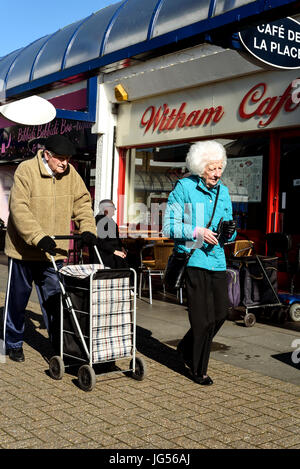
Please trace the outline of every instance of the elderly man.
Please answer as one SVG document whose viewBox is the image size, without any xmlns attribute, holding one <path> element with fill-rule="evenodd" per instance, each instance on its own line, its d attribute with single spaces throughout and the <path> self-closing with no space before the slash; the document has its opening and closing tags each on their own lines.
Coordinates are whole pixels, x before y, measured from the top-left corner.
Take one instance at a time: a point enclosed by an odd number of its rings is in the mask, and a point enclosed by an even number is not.
<svg viewBox="0 0 300 469">
<path fill-rule="evenodd" d="M 4 337 L 6 349 L 10 358 L 20 363 L 25 360 L 23 349 L 23 337 L 25 321 L 25 311 L 32 289 L 32 282 L 35 283 L 45 323 L 54 349 L 58 351 L 59 323 L 59 283 L 49 255 L 55 255 L 58 268 L 62 267 L 63 259 L 67 256 L 68 241 L 54 241 L 52 235 L 69 235 L 71 219 L 75 222 L 82 234 L 82 242 L 88 246 L 96 243 L 96 228 L 91 203 L 90 195 L 81 177 L 69 162 L 72 155 L 77 152 L 73 143 L 63 136 L 56 135 L 48 138 L 45 143 L 45 150 L 39 150 L 34 158 L 21 163 L 15 173 L 13 186 L 11 190 L 9 206 L 10 212 L 7 229 L 5 252 L 9 259 L 8 270 L 8 279 L 4 312 Z"/>
<path fill-rule="evenodd" d="M 127 252 L 123 245 L 119 235 L 119 230 L 117 225 L 113 218 L 116 209 L 112 200 L 108 199 L 104 199 L 99 204 L 99 212 L 96 216 L 97 234 L 98 235 L 97 244 L 98 249 L 103 262 L 106 267 L 115 268 L 127 268 L 128 266 L 126 259 L 127 255 Z M 91 251 L 91 260 L 95 262 L 95 254 Z"/>
</svg>

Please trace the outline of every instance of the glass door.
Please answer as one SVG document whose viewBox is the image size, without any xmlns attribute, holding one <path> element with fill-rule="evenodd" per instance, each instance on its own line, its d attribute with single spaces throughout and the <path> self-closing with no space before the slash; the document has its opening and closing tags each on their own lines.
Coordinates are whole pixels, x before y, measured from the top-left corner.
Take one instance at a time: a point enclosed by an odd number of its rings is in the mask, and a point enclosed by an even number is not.
<svg viewBox="0 0 300 469">
<path fill-rule="evenodd" d="M 300 160 L 300 132 L 298 136 L 282 137 L 280 140 L 280 172 L 279 195 L 279 230 L 292 235 L 297 238 L 300 234 Z"/>
</svg>

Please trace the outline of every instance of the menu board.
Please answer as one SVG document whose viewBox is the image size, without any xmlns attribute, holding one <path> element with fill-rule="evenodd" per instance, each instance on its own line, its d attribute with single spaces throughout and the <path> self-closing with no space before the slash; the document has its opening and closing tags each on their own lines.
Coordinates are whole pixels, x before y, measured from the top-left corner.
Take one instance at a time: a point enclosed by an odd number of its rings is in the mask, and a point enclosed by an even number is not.
<svg viewBox="0 0 300 469">
<path fill-rule="evenodd" d="M 263 156 L 248 156 L 250 157 L 228 158 L 227 161 L 227 165 L 223 174 L 222 180 L 229 190 L 230 195 L 233 202 L 261 202 L 262 194 L 262 180 Z"/>
</svg>

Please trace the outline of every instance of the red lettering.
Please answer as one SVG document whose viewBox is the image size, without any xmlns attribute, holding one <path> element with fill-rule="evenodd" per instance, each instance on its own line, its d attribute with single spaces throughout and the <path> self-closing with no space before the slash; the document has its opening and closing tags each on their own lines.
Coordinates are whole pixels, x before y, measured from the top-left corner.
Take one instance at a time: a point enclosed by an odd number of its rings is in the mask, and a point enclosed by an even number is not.
<svg viewBox="0 0 300 469">
<path fill-rule="evenodd" d="M 255 85 L 245 96 L 242 101 L 239 108 L 239 113 L 242 118 L 246 119 L 252 117 L 256 114 L 256 110 L 255 110 L 251 113 L 247 113 L 245 107 L 246 109 L 246 105 L 250 100 L 253 104 L 254 103 L 258 102 L 264 95 L 266 91 L 267 86 L 263 83 L 258 83 L 260 84 Z M 261 88 L 262 86 L 263 91 L 259 93 L 258 89 Z"/>
<path fill-rule="evenodd" d="M 196 125 L 201 125 L 203 122 L 206 117 L 204 124 L 204 125 L 208 125 L 209 124 L 211 120 L 216 123 L 223 117 L 224 113 L 223 108 L 222 106 L 218 106 L 217 108 L 213 108 L 213 107 L 204 109 L 202 114 L 196 123 Z M 216 115 L 213 117 L 214 113 Z"/>
<path fill-rule="evenodd" d="M 281 96 L 268 97 L 261 101 L 267 90 L 267 85 L 264 83 L 259 83 L 252 88 L 244 97 L 239 107 L 239 114 L 244 120 L 256 116 L 267 116 L 266 121 L 260 120 L 258 126 L 265 127 L 271 123 L 277 116 L 282 108 L 287 112 L 291 112 L 295 110 L 300 103 L 293 103 L 291 96 L 292 84 L 290 84 Z M 259 103 L 257 107 L 252 112 L 248 112 L 247 105 L 251 105 Z"/>
<path fill-rule="evenodd" d="M 149 106 L 145 111 L 141 119 L 141 126 L 145 128 L 145 134 L 152 126 L 152 131 L 155 131 L 158 127 L 158 131 L 163 131 L 174 130 L 176 127 L 180 129 L 184 127 L 199 126 L 205 119 L 205 126 L 211 122 L 216 123 L 220 121 L 224 114 L 224 110 L 222 106 L 213 107 L 205 109 L 201 113 L 201 110 L 195 110 L 188 114 L 184 111 L 187 103 L 183 102 L 178 110 L 176 108 L 171 110 L 166 103 L 157 109 L 155 106 Z"/>
<path fill-rule="evenodd" d="M 186 118 L 186 113 L 182 112 L 184 109 L 186 105 L 185 101 L 184 103 L 182 103 L 176 116 L 171 126 L 170 125 L 170 130 L 176 129 L 175 128 L 178 122 L 178 127 L 180 127 L 180 128 L 184 126 L 184 122 Z"/>
<path fill-rule="evenodd" d="M 222 106 L 218 106 L 215 110 L 215 115 L 213 119 L 213 122 L 216 123 L 220 121 L 224 114 L 224 110 Z"/>
<path fill-rule="evenodd" d="M 173 109 L 170 114 L 167 122 L 164 128 L 164 130 L 169 130 L 170 128 L 170 126 L 172 122 L 176 116 L 177 114 L 177 110 L 175 109 Z"/>
<path fill-rule="evenodd" d="M 272 97 L 274 98 L 267 98 L 257 107 L 256 115 L 264 116 L 262 115 L 268 115 L 272 112 L 274 108 L 273 107 L 277 100 L 277 97 Z"/>
<path fill-rule="evenodd" d="M 146 127 L 145 132 L 146 133 L 150 128 L 153 124 L 153 131 L 161 124 L 162 126 L 165 121 L 166 117 L 165 115 L 167 111 L 168 107 L 165 103 L 163 106 L 163 111 L 161 115 L 161 113 L 162 107 L 160 106 L 156 113 L 156 108 L 157 107 L 153 106 L 148 107 L 142 117 L 141 122 L 142 126 Z M 148 120 L 145 120 L 145 115 L 146 117 L 150 110 L 150 116 Z M 165 117 L 164 121 L 162 122 L 162 117 Z"/>
<path fill-rule="evenodd" d="M 165 104 L 164 103 L 164 107 L 163 114 L 161 120 L 160 126 L 159 127 L 159 131 L 163 131 L 164 129 L 164 125 L 168 116 L 169 111 L 169 107 Z"/>
<path fill-rule="evenodd" d="M 185 122 L 185 126 L 189 127 L 195 125 L 195 121 L 196 122 L 198 117 L 201 112 L 200 110 L 196 111 L 192 111 L 188 116 Z"/>
<path fill-rule="evenodd" d="M 286 102 L 284 108 L 285 111 L 287 112 L 291 112 L 295 110 L 300 104 L 300 100 L 298 103 L 294 103 L 291 96 L 290 96 Z"/>
<path fill-rule="evenodd" d="M 290 92 L 292 88 L 292 87 L 291 83 L 287 89 L 286 89 L 284 93 L 280 98 L 277 104 L 273 109 L 268 120 L 266 122 L 260 121 L 259 124 L 260 125 L 264 127 L 265 126 L 272 122 L 278 114 L 282 107 L 283 107 L 284 103 L 289 96 L 290 96 Z"/>
</svg>

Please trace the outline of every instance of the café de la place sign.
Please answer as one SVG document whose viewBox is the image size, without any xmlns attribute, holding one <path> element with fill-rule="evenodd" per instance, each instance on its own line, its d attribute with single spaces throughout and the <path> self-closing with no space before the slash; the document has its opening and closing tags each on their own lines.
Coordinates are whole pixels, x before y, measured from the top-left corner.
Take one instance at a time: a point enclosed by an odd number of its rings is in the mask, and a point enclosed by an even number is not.
<svg viewBox="0 0 300 469">
<path fill-rule="evenodd" d="M 300 69 L 300 23 L 292 18 L 288 17 L 273 22 L 261 24 L 244 30 L 238 33 L 239 39 L 246 51 L 261 62 L 273 67 L 280 69 Z"/>
</svg>

